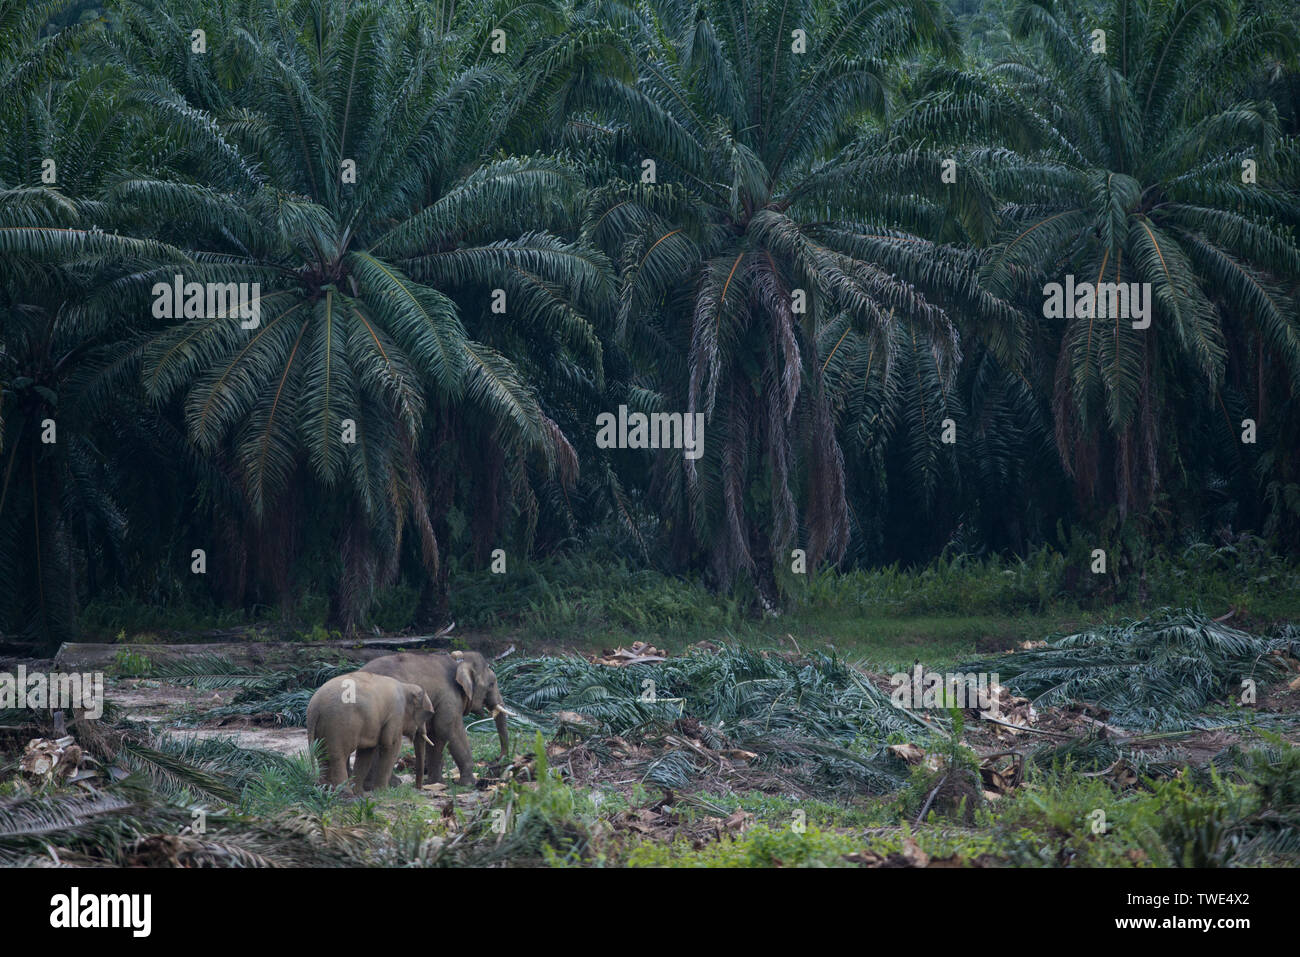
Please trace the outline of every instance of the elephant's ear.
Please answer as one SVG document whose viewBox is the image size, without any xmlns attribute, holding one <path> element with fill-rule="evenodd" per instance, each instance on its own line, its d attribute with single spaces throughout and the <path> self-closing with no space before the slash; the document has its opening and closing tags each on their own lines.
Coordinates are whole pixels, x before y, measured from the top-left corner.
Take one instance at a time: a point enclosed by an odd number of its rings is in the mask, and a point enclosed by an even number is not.
<svg viewBox="0 0 1300 957">
<path fill-rule="evenodd" d="M 464 706 L 466 713 L 472 701 L 474 688 L 472 667 L 469 661 L 461 661 L 458 665 L 456 671 L 456 681 L 460 688 L 464 697 Z"/>
<path fill-rule="evenodd" d="M 407 683 L 406 687 L 408 700 L 408 704 L 413 714 L 417 715 L 423 710 L 430 710 L 426 707 L 429 703 L 428 696 L 421 686 Z"/>
</svg>

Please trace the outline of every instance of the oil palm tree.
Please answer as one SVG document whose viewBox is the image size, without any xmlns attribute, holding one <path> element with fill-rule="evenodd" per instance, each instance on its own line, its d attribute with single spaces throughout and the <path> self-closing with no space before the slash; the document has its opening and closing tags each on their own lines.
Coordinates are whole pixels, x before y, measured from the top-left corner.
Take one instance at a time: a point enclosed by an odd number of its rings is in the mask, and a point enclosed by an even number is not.
<svg viewBox="0 0 1300 957">
<path fill-rule="evenodd" d="M 1186 0 L 1112 0 L 1099 10 L 1070 0 L 1028 0 L 1017 7 L 1011 25 L 1022 41 L 1022 53 L 978 75 L 937 71 L 914 115 L 918 125 L 965 143 L 1004 204 L 1005 231 L 989 256 L 987 276 L 994 288 L 1025 303 L 1024 321 L 998 344 L 1004 358 L 1025 368 L 1052 398 L 1058 452 L 1084 500 L 1117 505 L 1121 513 L 1151 502 L 1164 477 L 1195 471 L 1202 487 L 1221 485 L 1224 471 L 1242 470 L 1241 418 L 1269 421 L 1266 394 L 1285 402 L 1300 382 L 1300 320 L 1295 293 L 1300 261 L 1294 230 L 1300 219 L 1296 143 L 1280 137 L 1274 104 L 1240 98 L 1241 80 L 1268 57 L 1294 55 L 1295 31 L 1277 4 Z M 1081 283 L 1148 283 L 1154 312 L 1145 330 L 1118 316 L 1041 319 L 1044 286 L 1071 274 Z"/>
<path fill-rule="evenodd" d="M 2 4 L 1 9 L 0 97 L 0 576 L 7 584 L 0 594 L 0 628 L 35 637 L 48 647 L 74 636 L 77 601 L 96 588 L 99 567 L 120 564 L 130 504 L 121 489 L 118 440 L 133 441 L 154 423 L 129 395 L 105 392 L 101 375 L 107 355 L 130 325 L 99 292 L 136 273 L 185 258 L 181 250 L 117 232 L 117 213 L 105 199 L 107 182 L 135 159 L 144 128 L 122 113 L 127 77 L 115 67 L 91 62 L 82 44 L 94 38 L 97 25 L 46 33 L 47 21 L 62 5 Z"/>
<path fill-rule="evenodd" d="M 159 121 L 159 136 L 171 150 L 169 174 L 122 179 L 113 198 L 161 224 L 160 234 L 193 250 L 185 281 L 260 283 L 260 325 L 247 330 L 227 315 L 181 320 L 152 332 L 142 347 L 144 387 L 159 403 L 181 398 L 188 432 L 200 451 L 236 460 L 255 518 L 273 513 L 299 477 L 345 494 L 339 519 L 343 568 L 336 590 L 336 612 L 348 625 L 359 622 L 376 585 L 394 574 L 405 527 L 416 529 L 425 569 L 436 574 L 440 553 L 420 445 L 427 422 L 449 415 L 475 421 L 511 460 L 535 455 L 553 469 L 573 469 L 572 449 L 509 358 L 468 334 L 462 313 L 486 314 L 504 292 L 507 321 L 600 362 L 595 336 L 574 304 L 600 297 L 607 270 L 599 252 L 561 240 L 545 226 L 563 216 L 578 179 L 564 163 L 541 156 L 513 158 L 501 152 L 518 71 L 509 56 L 499 63 L 472 32 L 490 22 L 478 17 L 462 37 L 436 31 L 431 9 L 320 0 L 273 3 L 233 3 L 199 11 L 189 4 L 122 5 L 117 53 L 141 77 L 135 94 Z M 123 295 L 143 317 L 156 274 L 143 275 Z M 192 30 L 203 30 L 206 53 L 193 53 Z"/>
<path fill-rule="evenodd" d="M 940 157 L 896 138 L 881 121 L 900 60 L 951 40 L 945 15 L 925 0 L 874 0 L 866 3 L 748 2 L 704 4 L 671 1 L 651 4 L 635 39 L 639 81 L 596 84 L 574 137 L 606 147 L 586 232 L 621 262 L 620 331 L 639 363 L 626 394 L 633 407 L 703 413 L 707 421 L 704 456 L 697 462 L 660 454 L 655 486 L 677 536 L 692 533 L 724 586 L 742 569 L 752 573 L 766 602 L 775 599 L 775 568 L 789 561 L 789 547 L 801 536 L 813 563 L 843 556 L 850 534 L 842 437 L 868 435 L 896 413 L 913 430 L 918 464 L 937 454 L 944 399 L 960 354 L 951 308 L 994 317 L 1004 308 L 977 288 L 973 258 L 954 243 L 988 230 L 992 208 L 975 179 L 943 183 Z M 654 162 L 654 183 L 642 173 Z"/>
</svg>

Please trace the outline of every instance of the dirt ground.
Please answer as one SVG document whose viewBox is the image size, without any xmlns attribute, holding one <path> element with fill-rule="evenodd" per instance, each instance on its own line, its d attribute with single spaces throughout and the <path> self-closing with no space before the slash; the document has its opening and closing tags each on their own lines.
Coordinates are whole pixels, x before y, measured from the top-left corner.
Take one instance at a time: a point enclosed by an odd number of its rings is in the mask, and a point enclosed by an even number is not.
<svg viewBox="0 0 1300 957">
<path fill-rule="evenodd" d="M 211 708 L 227 704 L 236 696 L 234 691 L 219 692 L 199 690 L 149 679 L 124 679 L 110 684 L 105 693 L 108 702 L 121 709 L 128 719 L 152 725 L 160 732 L 177 739 L 233 738 L 240 747 L 265 750 L 286 755 L 300 754 L 308 747 L 305 727 L 268 726 L 245 720 L 234 722 L 211 722 L 195 727 L 182 726 L 177 718 L 196 716 Z"/>
</svg>

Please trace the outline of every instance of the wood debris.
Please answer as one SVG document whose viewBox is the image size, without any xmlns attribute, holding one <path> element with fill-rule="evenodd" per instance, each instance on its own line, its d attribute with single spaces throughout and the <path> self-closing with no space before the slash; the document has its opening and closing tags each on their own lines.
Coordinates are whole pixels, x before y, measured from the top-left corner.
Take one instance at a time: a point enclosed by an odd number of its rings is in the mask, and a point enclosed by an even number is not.
<svg viewBox="0 0 1300 957">
<path fill-rule="evenodd" d="M 56 739 L 44 738 L 31 739 L 27 744 L 20 762 L 21 771 L 26 775 L 44 783 L 56 778 L 63 779 L 72 778 L 78 771 L 83 759 L 83 749 L 77 744 L 71 735 Z"/>
<path fill-rule="evenodd" d="M 917 745 L 909 743 L 889 745 L 886 750 L 910 765 L 923 764 L 928 771 L 936 772 L 942 769 L 947 763 L 946 755 L 934 752 L 928 753 Z"/>
<path fill-rule="evenodd" d="M 1278 664 L 1287 671 L 1296 672 L 1300 672 L 1300 661 L 1293 657 L 1287 654 L 1281 649 L 1276 649 L 1269 654 L 1278 659 Z"/>
<path fill-rule="evenodd" d="M 666 800 L 655 805 L 621 811 L 610 820 L 614 831 L 626 831 L 645 838 L 667 843 L 682 837 L 688 839 L 696 849 L 726 837 L 742 834 L 752 826 L 755 817 L 752 813 L 739 809 L 727 816 L 709 815 L 696 819 L 680 815 Z"/>
<path fill-rule="evenodd" d="M 1020 728 L 1027 728 L 1035 725 L 1038 715 L 1029 699 L 1017 696 L 1004 686 L 994 684 L 990 690 L 992 706 L 980 715 L 987 715 Z M 1012 733 L 1016 733 L 1016 729 L 1009 729 Z"/>
<path fill-rule="evenodd" d="M 984 798 L 991 800 L 995 800 L 1019 787 L 1025 776 L 1025 755 L 1019 751 L 1006 751 L 984 756 L 979 769 Z"/>
<path fill-rule="evenodd" d="M 909 837 L 905 840 L 901 850 L 884 854 L 869 849 L 845 855 L 844 860 L 864 867 L 875 868 L 941 868 L 986 867 L 995 866 L 997 862 L 991 855 L 980 855 L 974 858 L 965 858 L 958 854 L 943 856 L 933 856 L 924 851 L 915 840 Z"/>
<path fill-rule="evenodd" d="M 907 743 L 888 745 L 887 751 L 910 765 L 915 765 L 921 763 L 927 754 L 923 749 L 916 745 L 909 742 Z"/>
<path fill-rule="evenodd" d="M 623 667 L 636 664 L 651 662 L 659 662 L 667 660 L 667 653 L 643 641 L 635 641 L 630 648 L 605 649 L 600 656 L 590 655 L 586 658 L 593 663 L 613 667 Z"/>
</svg>

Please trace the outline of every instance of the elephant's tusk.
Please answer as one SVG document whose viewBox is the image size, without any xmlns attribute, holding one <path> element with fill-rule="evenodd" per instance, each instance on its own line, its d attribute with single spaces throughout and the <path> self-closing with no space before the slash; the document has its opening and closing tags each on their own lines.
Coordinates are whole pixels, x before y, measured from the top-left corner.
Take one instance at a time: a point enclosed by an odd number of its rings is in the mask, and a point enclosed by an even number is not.
<svg viewBox="0 0 1300 957">
<path fill-rule="evenodd" d="M 432 747 L 437 747 L 432 740 L 430 740 L 426 733 L 422 732 L 421 736 L 425 743 Z"/>
<path fill-rule="evenodd" d="M 512 711 L 504 705 L 498 705 L 492 709 L 491 716 L 494 718 L 503 713 L 510 717 L 519 717 L 516 713 Z"/>
</svg>

